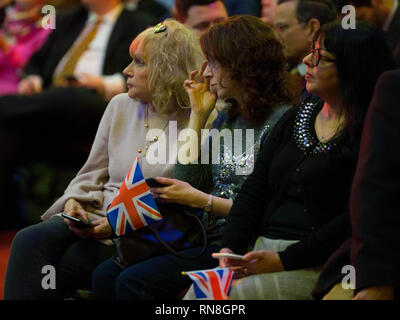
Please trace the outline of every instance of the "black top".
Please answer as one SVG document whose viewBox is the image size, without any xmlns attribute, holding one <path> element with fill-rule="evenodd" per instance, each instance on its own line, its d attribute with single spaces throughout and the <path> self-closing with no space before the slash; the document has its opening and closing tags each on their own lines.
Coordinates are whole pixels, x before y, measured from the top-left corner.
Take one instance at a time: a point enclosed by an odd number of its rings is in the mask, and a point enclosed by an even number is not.
<svg viewBox="0 0 400 320">
<path fill-rule="evenodd" d="M 333 139 L 327 144 L 323 144 L 318 141 L 314 128 L 315 118 L 322 106 L 308 103 L 298 108 L 291 109 L 282 117 L 261 149 L 253 172 L 245 182 L 234 203 L 228 218 L 221 245 L 239 253 L 247 252 L 258 236 L 300 241 L 290 246 L 279 255 L 286 270 L 293 270 L 322 264 L 351 233 L 348 211 L 349 194 L 356 164 L 359 144 L 351 144 L 349 135 L 345 132 Z"/>
</svg>

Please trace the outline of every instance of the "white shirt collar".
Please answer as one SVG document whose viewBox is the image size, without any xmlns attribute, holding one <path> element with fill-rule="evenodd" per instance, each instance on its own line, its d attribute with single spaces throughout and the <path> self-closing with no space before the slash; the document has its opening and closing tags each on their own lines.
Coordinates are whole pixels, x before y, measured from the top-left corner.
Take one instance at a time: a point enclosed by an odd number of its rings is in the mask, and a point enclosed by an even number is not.
<svg viewBox="0 0 400 320">
<path fill-rule="evenodd" d="M 394 17 L 396 11 L 399 4 L 398 5 L 398 0 L 393 0 L 393 6 L 391 11 L 385 22 L 384 26 L 383 27 L 383 31 L 388 31 L 391 23 Z"/>
<path fill-rule="evenodd" d="M 123 4 L 118 4 L 118 5 L 107 13 L 102 16 L 102 21 L 108 23 L 114 23 L 118 18 L 120 14 L 124 7 Z M 89 12 L 88 22 L 90 23 L 96 21 L 96 19 L 100 16 L 93 12 Z"/>
</svg>

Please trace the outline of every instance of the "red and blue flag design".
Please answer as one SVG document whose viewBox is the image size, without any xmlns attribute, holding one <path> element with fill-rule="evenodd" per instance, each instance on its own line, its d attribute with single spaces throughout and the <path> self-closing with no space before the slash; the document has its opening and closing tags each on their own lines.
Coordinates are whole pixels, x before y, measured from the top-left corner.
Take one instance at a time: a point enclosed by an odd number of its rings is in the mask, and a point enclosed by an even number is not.
<svg viewBox="0 0 400 320">
<path fill-rule="evenodd" d="M 233 274 L 233 270 L 229 268 L 217 268 L 213 269 L 185 272 L 193 281 L 194 291 L 197 299 L 208 300 L 227 300 L 232 280 Z"/>
<path fill-rule="evenodd" d="M 144 178 L 137 158 L 131 168 L 120 188 L 118 195 L 116 196 L 107 210 L 107 214 L 108 220 L 112 228 L 116 235 L 120 236 L 142 228 L 158 220 L 163 219 L 153 198 L 149 187 L 146 183 Z"/>
</svg>

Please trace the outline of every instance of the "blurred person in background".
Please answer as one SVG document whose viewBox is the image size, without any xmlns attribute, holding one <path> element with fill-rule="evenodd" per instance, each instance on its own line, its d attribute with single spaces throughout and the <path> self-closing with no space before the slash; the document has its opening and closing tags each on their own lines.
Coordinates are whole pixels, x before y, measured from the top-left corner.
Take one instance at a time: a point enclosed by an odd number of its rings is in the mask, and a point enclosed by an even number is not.
<svg viewBox="0 0 400 320">
<path fill-rule="evenodd" d="M 175 18 L 189 28 L 195 31 L 199 36 L 208 30 L 212 26 L 217 23 L 223 22 L 228 19 L 228 14 L 223 0 L 175 0 L 175 5 L 173 11 L 175 14 Z"/>
<path fill-rule="evenodd" d="M 392 50 L 397 66 L 400 67 L 400 7 L 399 0 L 352 0 L 345 4 L 353 5 L 356 9 L 356 15 L 357 19 L 366 20 L 370 22 L 383 31 L 384 31 L 389 45 Z"/>
<path fill-rule="evenodd" d="M 300 103 L 314 98 L 307 91 L 305 85 L 305 71 L 306 67 L 302 60 L 309 52 L 312 46 L 314 36 L 320 29 L 323 25 L 336 19 L 336 6 L 329 0 L 279 0 L 276 12 L 274 23 L 275 30 L 283 45 L 288 67 L 294 78 L 296 78 L 299 84 L 300 96 Z"/>
<path fill-rule="evenodd" d="M 45 0 L 16 0 L 12 6 L 7 7 L 5 19 L 0 31 L 0 95 L 13 94 L 18 92 L 18 85 L 22 69 L 30 58 L 43 44 L 46 40 L 52 29 L 46 29 L 42 27 L 42 17 L 41 10 Z"/>
<path fill-rule="evenodd" d="M 273 25 L 275 18 L 277 6 L 277 0 L 261 0 L 261 19 L 265 22 L 271 25 Z"/>
</svg>

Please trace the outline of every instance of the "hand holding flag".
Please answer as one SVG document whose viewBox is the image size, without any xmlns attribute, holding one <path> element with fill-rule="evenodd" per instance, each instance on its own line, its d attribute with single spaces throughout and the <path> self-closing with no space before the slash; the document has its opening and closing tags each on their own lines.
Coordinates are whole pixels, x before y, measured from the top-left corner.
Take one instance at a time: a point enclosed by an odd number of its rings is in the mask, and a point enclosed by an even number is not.
<svg viewBox="0 0 400 320">
<path fill-rule="evenodd" d="M 139 165 L 138 157 L 136 159 L 124 181 L 121 186 L 118 194 L 112 202 L 107 211 L 107 218 L 112 228 L 116 235 L 121 236 L 144 227 L 158 220 L 163 219 L 153 198 L 149 187 L 146 183 Z"/>
</svg>

